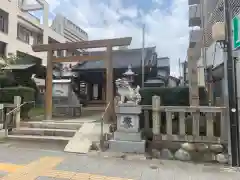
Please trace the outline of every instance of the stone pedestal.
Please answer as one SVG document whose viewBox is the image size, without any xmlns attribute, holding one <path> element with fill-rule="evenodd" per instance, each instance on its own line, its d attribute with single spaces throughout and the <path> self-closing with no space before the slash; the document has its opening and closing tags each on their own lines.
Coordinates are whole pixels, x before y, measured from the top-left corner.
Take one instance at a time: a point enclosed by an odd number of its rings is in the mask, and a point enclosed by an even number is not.
<svg viewBox="0 0 240 180">
<path fill-rule="evenodd" d="M 145 151 L 145 140 L 142 140 L 141 133 L 140 131 L 139 133 L 139 115 L 141 112 L 141 107 L 135 104 L 131 103 L 125 103 L 120 105 L 116 108 L 117 122 L 117 131 L 114 132 L 114 139 L 109 141 L 109 150 L 114 152 L 133 153 L 144 153 Z"/>
</svg>

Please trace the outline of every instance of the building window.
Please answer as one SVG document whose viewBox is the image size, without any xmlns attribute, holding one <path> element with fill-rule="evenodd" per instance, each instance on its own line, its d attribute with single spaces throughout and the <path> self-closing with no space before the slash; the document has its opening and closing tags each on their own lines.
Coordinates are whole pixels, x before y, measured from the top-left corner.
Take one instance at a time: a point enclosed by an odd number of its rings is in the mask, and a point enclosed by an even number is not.
<svg viewBox="0 0 240 180">
<path fill-rule="evenodd" d="M 43 42 L 43 37 L 41 35 L 37 35 L 35 36 L 34 37 L 34 44 L 42 44 Z"/>
<path fill-rule="evenodd" d="M 3 33 L 4 32 L 5 22 L 4 24 L 5 18 L 4 20 L 3 16 L 0 16 L 0 29 Z"/>
<path fill-rule="evenodd" d="M 20 38 L 20 40 L 29 44 L 29 40 L 31 33 L 30 31 L 20 25 L 18 25 L 18 29 L 17 36 L 19 40 Z"/>
<path fill-rule="evenodd" d="M 3 15 L 0 15 L 0 31 L 5 32 L 3 33 L 8 33 L 8 18 Z"/>
</svg>

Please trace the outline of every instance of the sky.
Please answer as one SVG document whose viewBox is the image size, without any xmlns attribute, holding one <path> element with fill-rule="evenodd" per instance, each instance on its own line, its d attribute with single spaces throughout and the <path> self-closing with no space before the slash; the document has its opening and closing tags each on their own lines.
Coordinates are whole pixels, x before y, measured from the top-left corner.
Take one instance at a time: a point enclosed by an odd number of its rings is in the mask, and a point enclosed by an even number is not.
<svg viewBox="0 0 240 180">
<path fill-rule="evenodd" d="M 185 61 L 189 39 L 188 16 L 188 0 L 46 0 L 50 6 L 49 10 L 50 12 L 50 23 L 56 14 L 60 13 L 65 16 L 87 32 L 89 36 L 89 40 L 97 39 L 121 37 L 132 37 L 131 48 L 142 48 L 142 24 L 145 24 L 145 46 L 155 46 L 159 57 L 163 57 L 167 56 L 170 58 L 171 74 L 175 76 L 179 76 L 179 57 L 181 61 Z M 38 17 L 42 15 L 37 13 Z"/>
</svg>

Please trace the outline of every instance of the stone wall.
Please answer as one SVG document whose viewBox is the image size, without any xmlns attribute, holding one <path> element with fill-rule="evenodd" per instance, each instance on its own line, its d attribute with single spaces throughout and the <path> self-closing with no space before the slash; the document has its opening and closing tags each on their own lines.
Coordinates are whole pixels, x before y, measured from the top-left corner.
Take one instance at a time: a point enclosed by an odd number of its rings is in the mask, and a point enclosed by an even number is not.
<svg viewBox="0 0 240 180">
<path fill-rule="evenodd" d="M 178 149 L 172 148 L 174 149 L 161 148 L 163 149 L 153 149 L 151 150 L 151 154 L 153 158 L 161 159 L 176 160 L 186 161 L 203 162 L 214 162 L 223 164 L 227 164 L 229 161 L 229 159 L 226 148 L 221 144 L 215 144 L 195 143 L 182 143 Z"/>
</svg>

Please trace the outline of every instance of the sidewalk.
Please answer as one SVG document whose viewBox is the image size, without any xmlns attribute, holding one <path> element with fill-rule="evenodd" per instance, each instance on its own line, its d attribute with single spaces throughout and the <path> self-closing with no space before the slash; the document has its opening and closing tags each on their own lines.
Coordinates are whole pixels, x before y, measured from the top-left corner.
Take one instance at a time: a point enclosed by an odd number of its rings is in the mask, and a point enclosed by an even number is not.
<svg viewBox="0 0 240 180">
<path fill-rule="evenodd" d="M 91 179 L 100 180 L 124 180 L 128 179 L 137 180 L 158 180 L 162 179 L 167 180 L 184 180 L 188 179 L 199 180 L 213 179 L 224 180 L 231 179 L 235 180 L 239 179 L 240 172 L 237 172 L 231 168 L 224 168 L 223 166 L 215 165 L 199 165 L 174 161 L 152 160 L 126 160 L 114 158 L 110 158 L 96 157 L 84 155 L 63 153 L 65 152 L 43 150 L 29 149 L 25 149 L 13 147 L 8 147 L 4 144 L 0 144 L 0 177 L 4 180 L 17 180 L 17 178 L 28 180 L 70 180 L 68 179 L 83 180 Z"/>
</svg>

